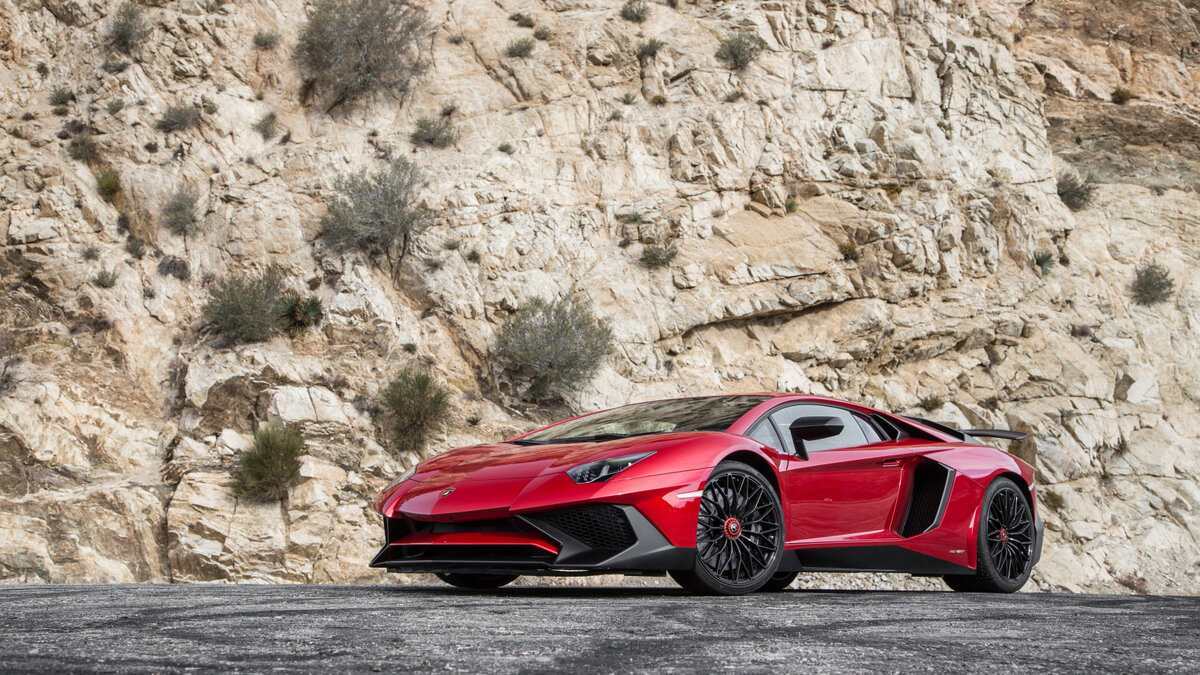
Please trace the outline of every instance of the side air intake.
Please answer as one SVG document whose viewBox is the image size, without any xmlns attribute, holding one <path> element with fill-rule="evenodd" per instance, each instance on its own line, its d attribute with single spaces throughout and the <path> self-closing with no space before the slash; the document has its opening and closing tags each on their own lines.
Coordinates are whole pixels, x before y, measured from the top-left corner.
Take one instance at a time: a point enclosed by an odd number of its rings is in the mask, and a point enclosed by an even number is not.
<svg viewBox="0 0 1200 675">
<path fill-rule="evenodd" d="M 923 533 L 937 526 L 944 511 L 949 494 L 954 472 L 948 467 L 930 460 L 922 460 L 915 463 L 912 484 L 912 489 L 901 532 L 902 537 L 912 537 Z"/>
</svg>

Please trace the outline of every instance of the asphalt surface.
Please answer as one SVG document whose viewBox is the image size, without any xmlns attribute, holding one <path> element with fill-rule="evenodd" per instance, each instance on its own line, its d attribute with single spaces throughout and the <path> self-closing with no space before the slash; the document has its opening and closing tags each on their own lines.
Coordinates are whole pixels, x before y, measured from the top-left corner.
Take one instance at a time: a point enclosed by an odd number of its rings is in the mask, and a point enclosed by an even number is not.
<svg viewBox="0 0 1200 675">
<path fill-rule="evenodd" d="M 732 598 L 696 597 L 661 588 L 514 587 L 490 593 L 460 591 L 442 586 L 139 586 L 0 586 L 0 669 L 7 671 L 168 672 L 172 671 L 469 672 L 639 672 L 956 671 L 1048 671 L 1195 672 L 1200 662 L 1200 598 L 1019 594 L 1002 596 L 929 592 L 837 592 L 797 591 Z"/>
</svg>

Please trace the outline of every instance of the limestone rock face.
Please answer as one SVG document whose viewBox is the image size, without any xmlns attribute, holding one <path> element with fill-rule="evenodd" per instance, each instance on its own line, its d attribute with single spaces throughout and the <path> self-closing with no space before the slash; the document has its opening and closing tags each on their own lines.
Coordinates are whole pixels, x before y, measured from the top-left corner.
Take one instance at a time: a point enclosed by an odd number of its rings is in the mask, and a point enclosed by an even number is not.
<svg viewBox="0 0 1200 675">
<path fill-rule="evenodd" d="M 303 2 L 145 3 L 151 33 L 133 56 L 116 55 L 106 43 L 116 0 L 0 2 L 0 325 L 11 339 L 9 384 L 0 386 L 0 581 L 381 581 L 366 565 L 380 539 L 371 497 L 420 457 L 390 452 L 375 399 L 392 374 L 411 361 L 430 363 L 456 392 L 455 417 L 425 453 L 509 435 L 559 414 L 656 397 L 767 390 L 828 394 L 954 422 L 1029 430 L 1032 439 L 1008 449 L 1036 463 L 1049 539 L 1033 584 L 1039 589 L 1200 593 L 1200 444 L 1200 250 L 1196 110 L 1200 55 L 1192 0 L 931 3 L 920 1 L 657 3 L 643 25 L 619 19 L 620 0 L 487 3 L 433 0 L 428 71 L 402 97 L 385 96 L 328 109 L 290 57 L 307 11 Z M 514 400 L 489 353 L 499 323 L 530 297 L 585 295 L 612 328 L 617 349 L 597 377 L 555 411 L 531 411 Z M 401 155 L 419 164 L 430 181 L 421 199 L 439 216 L 398 267 L 325 248 L 319 222 L 338 176 Z M 200 311 L 214 277 L 283 269 L 292 288 L 321 298 L 328 315 L 317 331 L 249 346 L 223 347 L 200 329 Z M 261 423 L 298 424 L 309 442 L 299 481 L 282 503 L 253 503 L 233 497 L 230 472 Z M 111 203 L 99 197 L 91 168 L 68 154 L 69 140 L 87 129 L 121 179 L 121 192 Z M 180 185 L 197 191 L 199 232 L 184 239 L 158 226 L 160 207 Z M 1167 267 L 1177 291 L 1163 304 L 1135 305 L 1128 290 L 1137 268 L 1150 260 Z M 418 117 L 438 116 L 449 103 L 458 139 L 449 149 L 416 148 L 409 139 Z M 751 32 L 766 45 L 757 60 L 735 72 L 714 56 L 731 31 Z M 552 31 L 525 60 L 504 55 L 508 42 L 533 34 L 506 18 L 519 10 Z M 1092 178 L 1097 188 L 1088 207 L 1070 211 L 1056 193 L 1063 172 Z M 203 108 L 198 128 L 165 134 L 153 124 L 172 105 Z M 804 583 L 926 587 L 933 581 L 874 575 Z M 642 249 L 670 240 L 680 254 L 665 268 L 640 263 Z M 57 86 L 74 92 L 63 117 L 47 100 Z M 281 132 L 267 141 L 253 126 L 274 112 Z M 159 272 L 168 256 L 189 266 L 186 280 Z M 257 30 L 280 33 L 275 49 L 254 49 Z M 638 56 L 639 44 L 654 37 L 665 44 L 654 56 Z M 93 282 L 101 270 L 116 273 L 110 288 Z M 136 257 L 129 238 L 144 241 L 148 254 Z M 918 411 L 936 395 L 942 409 Z"/>
</svg>

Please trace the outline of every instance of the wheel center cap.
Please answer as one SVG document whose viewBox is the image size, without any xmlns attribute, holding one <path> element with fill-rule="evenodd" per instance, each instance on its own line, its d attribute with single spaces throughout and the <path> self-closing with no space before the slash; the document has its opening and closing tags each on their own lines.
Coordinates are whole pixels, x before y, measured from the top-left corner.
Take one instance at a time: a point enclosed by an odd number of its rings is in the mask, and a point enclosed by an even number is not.
<svg viewBox="0 0 1200 675">
<path fill-rule="evenodd" d="M 742 528 L 740 523 L 736 518 L 730 517 L 725 522 L 724 527 L 724 531 L 727 537 L 731 539 L 735 539 L 740 535 Z"/>
<path fill-rule="evenodd" d="M 1006 528 L 1001 528 L 999 532 L 999 538 L 1002 543 L 1008 541 L 1008 534 Z"/>
</svg>

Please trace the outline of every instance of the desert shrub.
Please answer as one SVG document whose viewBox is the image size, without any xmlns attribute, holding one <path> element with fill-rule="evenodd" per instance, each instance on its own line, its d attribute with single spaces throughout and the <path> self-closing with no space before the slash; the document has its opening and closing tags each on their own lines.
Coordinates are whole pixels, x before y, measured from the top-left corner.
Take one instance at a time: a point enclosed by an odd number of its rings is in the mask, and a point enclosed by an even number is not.
<svg viewBox="0 0 1200 675">
<path fill-rule="evenodd" d="M 519 12 L 514 20 L 518 26 L 525 28 L 533 28 L 535 24 L 535 20 L 530 16 Z"/>
<path fill-rule="evenodd" d="M 412 80 L 424 71 L 426 64 L 420 53 L 420 46 L 430 29 L 425 10 L 408 2 L 393 0 L 317 0 L 314 11 L 300 35 L 296 49 L 297 59 L 319 85 L 327 90 L 333 101 L 333 106 L 369 94 L 384 91 L 405 91 Z"/>
<path fill-rule="evenodd" d="M 1054 265 L 1056 261 L 1056 257 L 1054 253 L 1049 251 L 1037 251 L 1034 256 L 1034 262 L 1043 274 L 1050 272 L 1049 271 Z"/>
<path fill-rule="evenodd" d="M 629 224 L 640 224 L 645 222 L 644 216 L 639 212 L 632 212 L 624 214 L 617 215 L 617 219 L 622 222 Z"/>
<path fill-rule="evenodd" d="M 90 133 L 83 133 L 72 138 L 67 147 L 68 155 L 73 159 L 90 164 L 98 160 L 100 156 L 100 148 Z"/>
<path fill-rule="evenodd" d="M 940 409 L 944 403 L 943 399 L 937 395 L 929 395 L 920 399 L 918 406 L 924 410 L 929 411 L 934 411 Z"/>
<path fill-rule="evenodd" d="M 444 104 L 440 112 L 440 115 L 445 118 L 450 117 L 457 111 L 457 106 L 454 102 L 445 104 Z"/>
<path fill-rule="evenodd" d="M 277 133 L 277 115 L 273 112 L 268 112 L 253 125 L 253 129 L 258 132 L 264 141 L 272 139 Z"/>
<path fill-rule="evenodd" d="M 723 62 L 730 68 L 736 70 L 741 70 L 745 68 L 757 58 L 765 45 L 764 41 L 759 37 L 745 33 L 737 32 L 726 37 L 721 43 L 716 53 L 716 57 Z"/>
<path fill-rule="evenodd" d="M 457 250 L 461 247 L 462 242 L 458 239 L 448 239 L 443 244 L 443 248 L 450 251 Z"/>
<path fill-rule="evenodd" d="M 166 133 L 189 130 L 198 124 L 200 116 L 200 110 L 194 107 L 186 106 L 172 106 L 167 109 L 155 123 L 155 128 Z"/>
<path fill-rule="evenodd" d="M 666 96 L 660 94 L 653 96 L 650 100 L 650 104 L 657 106 L 662 106 L 667 104 L 668 100 Z"/>
<path fill-rule="evenodd" d="M 612 110 L 607 119 L 610 121 L 618 121 L 624 119 L 624 113 L 620 110 Z"/>
<path fill-rule="evenodd" d="M 109 28 L 108 37 L 109 44 L 118 51 L 127 54 L 131 54 L 138 50 L 142 42 L 151 32 L 151 27 L 145 19 L 140 7 L 132 2 L 125 2 L 118 9 L 116 15 Z"/>
<path fill-rule="evenodd" d="M 1041 492 L 1042 501 L 1045 505 L 1053 510 L 1061 510 L 1065 505 L 1065 500 L 1059 493 L 1049 489 L 1047 489 Z"/>
<path fill-rule="evenodd" d="M 1136 271 L 1136 275 L 1131 287 L 1134 300 L 1139 304 L 1148 305 L 1156 304 L 1170 299 L 1174 291 L 1174 281 L 1166 267 L 1154 261 L 1150 261 L 1139 266 Z"/>
<path fill-rule="evenodd" d="M 1134 98 L 1132 92 L 1128 89 L 1124 87 L 1117 87 L 1111 94 L 1111 98 L 1112 102 L 1119 105 L 1123 105 Z"/>
<path fill-rule="evenodd" d="M 110 115 L 116 115 L 124 109 L 125 105 L 124 99 L 117 98 L 109 102 L 106 106 L 106 108 Z"/>
<path fill-rule="evenodd" d="M 417 120 L 415 130 L 410 134 L 410 139 L 414 144 L 439 148 L 444 148 L 450 146 L 458 139 L 452 123 L 446 115 L 436 119 L 428 117 L 422 117 Z"/>
<path fill-rule="evenodd" d="M 99 259 L 99 253 L 98 249 L 94 246 L 88 246 L 83 250 L 82 255 L 83 259 L 87 261 L 93 261 Z"/>
<path fill-rule="evenodd" d="M 278 44 L 280 40 L 280 33 L 273 31 L 267 31 L 260 29 L 255 34 L 253 38 L 253 44 L 256 49 L 263 51 L 274 49 Z"/>
<path fill-rule="evenodd" d="M 796 212 L 798 208 L 799 203 L 795 197 L 788 197 L 785 203 L 785 209 L 786 213 L 791 214 Z"/>
<path fill-rule="evenodd" d="M 455 45 L 459 45 L 465 42 L 465 37 L 460 33 L 451 35 L 447 38 L 450 43 Z"/>
<path fill-rule="evenodd" d="M 1057 178 L 1057 192 L 1064 204 L 1073 211 L 1079 211 L 1085 209 L 1092 201 L 1096 188 L 1090 177 L 1083 179 L 1071 172 L 1064 172 Z"/>
<path fill-rule="evenodd" d="M 145 242 L 141 239 L 137 237 L 131 237 L 126 243 L 124 248 L 127 253 L 136 259 L 140 259 L 144 258 L 146 251 Z"/>
<path fill-rule="evenodd" d="M 620 13 L 621 18 L 628 21 L 641 24 L 648 19 L 652 9 L 649 3 L 639 0 L 627 0 L 622 6 Z"/>
<path fill-rule="evenodd" d="M 525 58 L 531 55 L 535 46 L 535 41 L 530 38 L 522 38 L 508 42 L 505 52 L 508 57 L 515 58 Z"/>
<path fill-rule="evenodd" d="M 551 36 L 552 32 L 550 28 L 545 26 L 540 26 L 534 31 L 533 35 L 535 39 L 542 41 L 548 40 Z"/>
<path fill-rule="evenodd" d="M 106 289 L 112 288 L 115 284 L 117 279 L 117 274 L 111 270 L 101 270 L 92 278 L 92 282 L 95 286 Z"/>
<path fill-rule="evenodd" d="M 309 328 L 316 326 L 321 322 L 324 316 L 323 304 L 320 299 L 314 296 L 303 297 L 295 292 L 285 294 L 279 305 L 279 315 L 287 331 L 293 336 L 304 332 Z"/>
<path fill-rule="evenodd" d="M 23 113 L 21 117 L 21 121 L 31 121 L 37 119 L 37 115 L 30 111 L 26 111 L 28 112 Z"/>
<path fill-rule="evenodd" d="M 181 187 L 175 191 L 162 207 L 160 214 L 160 225 L 173 234 L 180 236 L 186 236 L 194 234 L 198 231 L 198 221 L 195 210 L 198 197 L 195 191 L 187 187 Z"/>
<path fill-rule="evenodd" d="M 637 101 L 637 95 L 631 92 L 627 92 L 619 99 L 623 104 L 628 105 L 634 105 Z"/>
<path fill-rule="evenodd" d="M 391 381 L 382 394 L 382 406 L 390 413 L 392 445 L 399 451 L 416 451 L 421 449 L 430 435 L 439 429 L 445 422 L 451 409 L 451 392 L 429 370 L 416 366 L 407 366 Z"/>
<path fill-rule="evenodd" d="M 612 347 L 612 331 L 597 318 L 589 304 L 574 298 L 552 301 L 536 297 L 507 319 L 499 331 L 496 346 L 496 356 L 512 373 L 530 379 L 529 395 L 537 401 L 568 393 L 591 379 Z"/>
<path fill-rule="evenodd" d="M 63 105 L 59 105 L 61 106 L 56 106 L 51 109 L 52 114 L 56 116 L 61 117 L 66 116 L 69 112 L 68 106 Z"/>
<path fill-rule="evenodd" d="M 479 263 L 481 259 L 481 254 L 475 249 L 473 249 L 467 253 L 466 256 L 467 261 L 473 263 Z"/>
<path fill-rule="evenodd" d="M 498 150 L 506 154 L 510 155 L 514 154 L 515 150 L 514 146 L 511 143 L 505 142 L 498 146 Z"/>
<path fill-rule="evenodd" d="M 429 225 L 434 217 L 430 211 L 417 205 L 418 192 L 426 185 L 418 167 L 399 157 L 379 173 L 369 174 L 365 172 L 342 177 L 337 185 L 340 195 L 331 200 L 326 216 L 322 220 L 322 235 L 328 245 L 335 250 L 359 250 L 369 254 L 389 254 L 398 250 L 401 255 L 407 251 L 411 237 Z"/>
<path fill-rule="evenodd" d="M 725 103 L 733 103 L 738 101 L 744 98 L 744 93 L 739 90 L 735 90 L 727 94 L 724 98 Z"/>
<path fill-rule="evenodd" d="M 261 428 L 255 433 L 253 446 L 242 455 L 234 472 L 233 492 L 236 496 L 255 501 L 271 501 L 286 498 L 289 487 L 299 481 L 300 459 L 305 450 L 305 441 L 300 430 L 294 427 L 283 427 L 268 425 Z"/>
<path fill-rule="evenodd" d="M 157 266 L 157 271 L 160 276 L 171 276 L 183 282 L 190 280 L 190 264 L 185 260 L 175 256 L 165 256 L 159 262 Z"/>
<path fill-rule="evenodd" d="M 231 276 L 217 282 L 211 290 L 208 301 L 201 310 L 205 325 L 227 340 L 234 343 L 245 343 L 265 341 L 273 336 L 282 326 L 278 316 L 278 307 L 283 290 L 282 279 L 277 271 L 269 270 L 258 276 Z"/>
<path fill-rule="evenodd" d="M 100 195 L 107 201 L 112 201 L 121 190 L 120 179 L 119 173 L 113 167 L 103 167 L 96 173 L 97 189 Z"/>
<path fill-rule="evenodd" d="M 846 241 L 839 244 L 839 253 L 844 261 L 851 261 L 858 260 L 860 256 L 859 250 L 856 244 L 851 241 Z"/>
<path fill-rule="evenodd" d="M 643 248 L 641 256 L 641 261 L 648 266 L 654 268 L 667 266 L 674 260 L 678 253 L 676 245 L 672 242 L 668 242 L 663 245 L 649 245 Z"/>
<path fill-rule="evenodd" d="M 723 218 L 726 214 L 726 210 L 721 207 L 717 207 L 711 212 L 710 216 L 715 219 Z"/>
<path fill-rule="evenodd" d="M 52 90 L 48 98 L 48 102 L 53 106 L 65 106 L 75 100 L 75 95 L 70 89 L 59 86 Z"/>
<path fill-rule="evenodd" d="M 471 426 L 476 426 L 482 421 L 480 417 L 476 415 L 473 415 L 466 418 L 466 422 Z"/>
<path fill-rule="evenodd" d="M 660 50 L 665 46 L 665 42 L 661 40 L 652 38 L 641 43 L 638 48 L 637 53 L 640 59 L 649 59 L 655 57 Z"/>
</svg>

